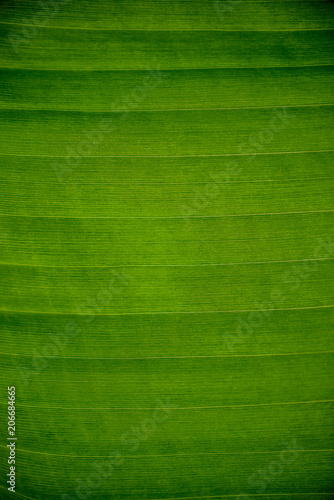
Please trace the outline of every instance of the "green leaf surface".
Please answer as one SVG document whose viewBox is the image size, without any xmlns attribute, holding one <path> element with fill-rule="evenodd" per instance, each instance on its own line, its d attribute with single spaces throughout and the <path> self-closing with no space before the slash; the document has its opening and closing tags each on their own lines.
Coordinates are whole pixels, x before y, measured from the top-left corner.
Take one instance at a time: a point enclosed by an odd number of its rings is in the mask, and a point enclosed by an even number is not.
<svg viewBox="0 0 334 500">
<path fill-rule="evenodd" d="M 58 0 L 41 2 L 4 0 L 0 4 L 0 162 L 0 297 L 0 388 L 0 500 L 114 500 L 317 500 L 334 498 L 333 371 L 334 138 L 333 51 L 334 10 L 332 1 L 174 0 Z M 16 386 L 15 492 L 9 491 L 7 387 Z"/>
</svg>

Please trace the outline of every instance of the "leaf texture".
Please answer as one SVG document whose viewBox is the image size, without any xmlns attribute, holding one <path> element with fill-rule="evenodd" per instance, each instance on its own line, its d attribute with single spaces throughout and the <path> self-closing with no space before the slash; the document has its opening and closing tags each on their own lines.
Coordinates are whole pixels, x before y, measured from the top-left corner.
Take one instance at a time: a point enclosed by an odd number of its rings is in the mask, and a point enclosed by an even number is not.
<svg viewBox="0 0 334 500">
<path fill-rule="evenodd" d="M 0 168 L 1 383 L 0 499 L 44 500 L 131 500 L 250 499 L 315 500 L 334 498 L 333 377 L 333 177 L 333 126 L 334 10 L 332 1 L 172 0 L 60 0 L 36 2 L 23 0 L 1 2 L 0 43 L 1 86 L 0 91 Z M 16 491 L 8 491 L 7 387 L 16 386 Z"/>
</svg>

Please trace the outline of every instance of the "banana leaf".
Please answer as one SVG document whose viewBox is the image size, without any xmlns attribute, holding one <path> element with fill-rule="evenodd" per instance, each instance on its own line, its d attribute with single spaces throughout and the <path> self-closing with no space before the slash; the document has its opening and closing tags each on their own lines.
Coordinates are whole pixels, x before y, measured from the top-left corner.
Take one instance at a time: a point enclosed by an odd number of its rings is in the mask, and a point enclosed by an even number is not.
<svg viewBox="0 0 334 500">
<path fill-rule="evenodd" d="M 0 4 L 0 132 L 0 251 L 1 303 L 0 307 L 1 499 L 36 500 L 188 500 L 316 499 L 334 498 L 333 371 L 333 294 L 334 248 L 333 215 L 334 8 L 332 1 L 172 0 L 3 0 Z"/>
</svg>

